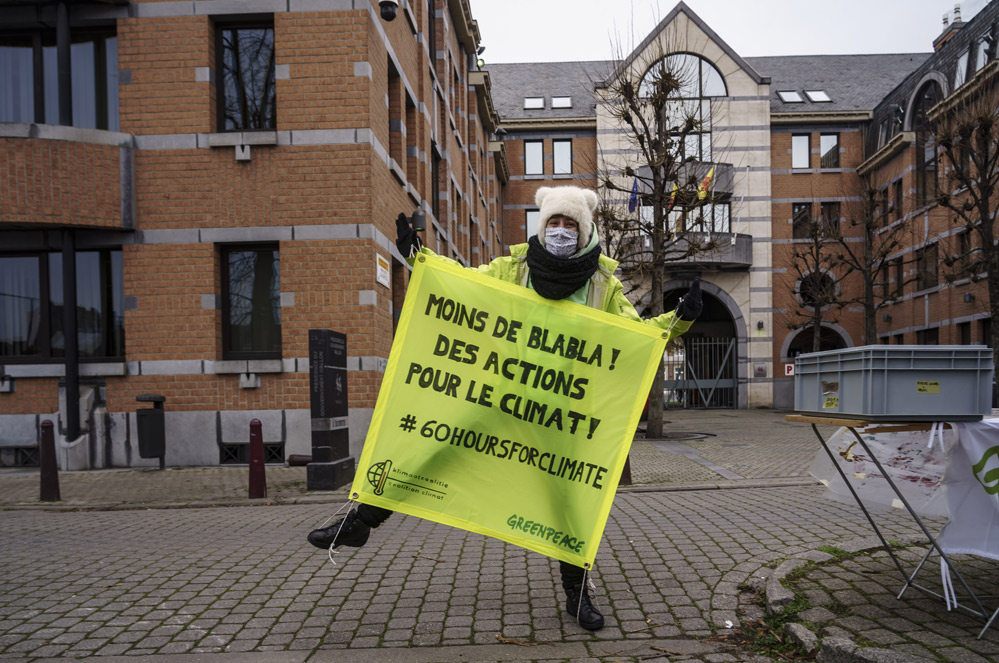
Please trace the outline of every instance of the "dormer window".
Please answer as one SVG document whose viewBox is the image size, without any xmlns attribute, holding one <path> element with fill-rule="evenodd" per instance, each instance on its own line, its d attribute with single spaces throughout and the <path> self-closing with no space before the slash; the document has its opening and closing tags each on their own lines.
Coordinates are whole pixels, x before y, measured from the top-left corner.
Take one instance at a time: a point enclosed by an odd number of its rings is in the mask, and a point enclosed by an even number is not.
<svg viewBox="0 0 999 663">
<path fill-rule="evenodd" d="M 784 90 L 782 91 L 777 91 L 777 93 L 782 102 L 787 103 L 803 103 L 804 101 L 797 91 L 789 90 Z"/>
<path fill-rule="evenodd" d="M 544 97 L 524 97 L 524 109 L 544 109 Z"/>
<path fill-rule="evenodd" d="M 805 90 L 804 93 L 812 103 L 822 103 L 831 102 L 831 99 L 825 91 L 821 90 Z"/>
<path fill-rule="evenodd" d="M 572 100 L 570 96 L 552 96 L 551 106 L 553 109 L 566 108 L 572 108 Z"/>
<path fill-rule="evenodd" d="M 966 50 L 958 57 L 954 77 L 954 88 L 955 90 L 964 84 L 967 79 L 967 70 L 969 59 L 969 51 Z"/>
</svg>

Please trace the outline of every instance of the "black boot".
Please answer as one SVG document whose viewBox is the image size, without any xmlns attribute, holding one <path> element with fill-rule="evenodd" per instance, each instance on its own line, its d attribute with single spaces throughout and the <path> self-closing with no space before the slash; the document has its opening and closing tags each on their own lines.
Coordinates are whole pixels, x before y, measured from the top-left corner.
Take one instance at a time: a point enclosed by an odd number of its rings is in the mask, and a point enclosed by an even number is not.
<svg viewBox="0 0 999 663">
<path fill-rule="evenodd" d="M 372 528 L 376 528 L 394 513 L 390 510 L 361 503 L 356 509 L 351 509 L 347 515 L 328 527 L 314 530 L 307 537 L 310 544 L 322 549 L 334 548 L 344 545 L 351 547 L 362 547 L 366 542 Z"/>
<path fill-rule="evenodd" d="M 323 549 L 335 548 L 344 545 L 351 547 L 360 547 L 365 544 L 369 536 L 371 527 L 363 522 L 358 516 L 356 509 L 351 509 L 348 514 L 328 527 L 314 530 L 307 535 L 308 542 L 318 548 Z"/>
<path fill-rule="evenodd" d="M 567 599 L 566 610 L 584 629 L 593 631 L 601 629 L 604 625 L 603 615 L 592 605 L 585 586 L 581 583 L 572 587 L 565 589 Z"/>
</svg>

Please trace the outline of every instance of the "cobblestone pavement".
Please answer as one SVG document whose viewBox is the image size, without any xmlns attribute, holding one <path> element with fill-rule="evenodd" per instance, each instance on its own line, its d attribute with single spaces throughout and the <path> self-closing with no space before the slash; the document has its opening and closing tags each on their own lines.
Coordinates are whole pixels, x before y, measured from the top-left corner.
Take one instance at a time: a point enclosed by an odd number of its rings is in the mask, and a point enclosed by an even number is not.
<svg viewBox="0 0 999 663">
<path fill-rule="evenodd" d="M 174 662 L 477 661 L 749 661 L 757 659 L 727 637 L 764 615 L 755 594 L 782 560 L 869 537 L 871 528 L 856 506 L 829 500 L 806 472 L 819 447 L 808 426 L 786 424 L 778 411 L 666 413 L 670 432 L 712 433 L 704 438 L 636 443 L 632 456 L 634 486 L 617 496 L 593 573 L 595 605 L 603 609 L 608 625 L 595 635 L 580 629 L 564 611 L 555 561 L 482 536 L 397 514 L 375 531 L 365 548 L 338 553 L 335 564 L 303 539 L 341 507 L 347 491 L 310 495 L 303 492 L 304 468 L 267 468 L 269 498 L 246 501 L 246 468 L 61 473 L 63 505 L 37 506 L 37 472 L 0 470 L 0 621 L 0 660 L 33 661 L 97 655 L 109 663 L 148 654 L 151 661 Z M 893 599 L 902 583 L 884 553 L 872 547 L 811 566 L 789 580 L 805 602 L 800 618 L 821 635 L 849 637 L 862 646 L 889 647 L 937 661 L 994 661 L 999 659 L 999 629 L 976 641 L 982 621 L 943 610 L 943 604 L 912 590 L 900 601 Z M 916 540 L 915 524 L 895 512 L 878 517 L 888 539 Z M 968 581 L 997 587 L 996 563 L 976 561 Z M 908 558 L 922 551 L 914 546 L 901 553 Z"/>
</svg>

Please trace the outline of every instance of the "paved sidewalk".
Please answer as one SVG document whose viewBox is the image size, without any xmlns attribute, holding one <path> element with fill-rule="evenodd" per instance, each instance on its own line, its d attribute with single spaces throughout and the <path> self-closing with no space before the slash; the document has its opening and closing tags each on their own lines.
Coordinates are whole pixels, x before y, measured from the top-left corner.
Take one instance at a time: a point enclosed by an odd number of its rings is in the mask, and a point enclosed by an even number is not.
<svg viewBox="0 0 999 663">
<path fill-rule="evenodd" d="M 555 561 L 499 541 L 399 514 L 374 531 L 366 547 L 337 554 L 335 564 L 303 540 L 306 532 L 327 520 L 343 503 L 347 490 L 310 494 L 304 490 L 305 468 L 267 467 L 268 499 L 248 501 L 246 467 L 60 473 L 62 504 L 38 505 L 38 471 L 0 469 L 0 659 L 31 662 L 93 656 L 108 662 L 144 660 L 177 663 L 376 661 L 738 661 L 769 660 L 750 652 L 739 631 L 765 616 L 759 600 L 774 597 L 782 574 L 799 594 L 797 621 L 823 639 L 823 651 L 844 661 L 883 660 L 888 647 L 898 656 L 974 663 L 999 660 L 999 628 L 976 640 L 982 621 L 943 610 L 943 604 L 911 589 L 901 601 L 894 599 L 901 584 L 857 506 L 830 500 L 806 472 L 819 447 L 809 427 L 785 422 L 783 411 L 667 412 L 668 431 L 685 439 L 636 442 L 631 455 L 634 485 L 622 489 L 612 509 L 594 573 L 594 600 L 607 617 L 607 627 L 593 635 L 581 629 L 564 612 Z M 967 579 L 975 586 L 999 587 L 999 563 L 968 559 Z M 896 512 L 878 516 L 890 540 L 916 541 L 916 526 Z M 801 559 L 816 559 L 797 573 L 783 573 Z M 901 553 L 907 561 L 922 550 L 913 545 Z"/>
</svg>

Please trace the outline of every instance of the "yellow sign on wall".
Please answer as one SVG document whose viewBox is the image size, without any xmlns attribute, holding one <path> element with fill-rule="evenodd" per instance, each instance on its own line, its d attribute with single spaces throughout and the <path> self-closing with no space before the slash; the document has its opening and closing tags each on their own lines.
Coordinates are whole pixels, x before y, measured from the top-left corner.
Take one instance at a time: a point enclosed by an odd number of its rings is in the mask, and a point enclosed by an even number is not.
<svg viewBox="0 0 999 663">
<path fill-rule="evenodd" d="M 484 534 L 578 565 L 593 563 L 631 441 L 666 343 L 662 330 L 572 303 L 544 299 L 532 291 L 423 254 L 417 261 L 351 492 L 359 501 Z"/>
</svg>

